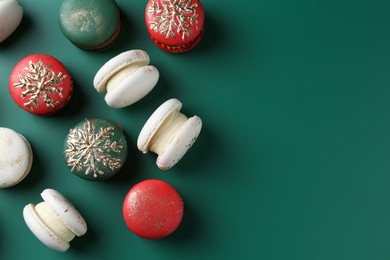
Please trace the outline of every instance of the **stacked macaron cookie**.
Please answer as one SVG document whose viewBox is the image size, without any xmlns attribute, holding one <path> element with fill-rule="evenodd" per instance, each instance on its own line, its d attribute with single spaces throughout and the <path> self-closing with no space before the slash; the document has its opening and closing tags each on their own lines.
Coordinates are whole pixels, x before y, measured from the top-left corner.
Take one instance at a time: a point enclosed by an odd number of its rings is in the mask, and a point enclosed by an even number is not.
<svg viewBox="0 0 390 260">
<path fill-rule="evenodd" d="M 87 224 L 82 216 L 69 200 L 56 190 L 50 189 L 46 189 L 40 194 L 44 201 L 36 205 L 30 203 L 23 208 L 23 216 L 27 225 L 34 235 L 44 244 L 50 248 L 57 251 L 63 252 L 68 250 L 70 246 L 69 242 L 76 236 L 81 236 L 85 234 L 87 230 Z"/>
<path fill-rule="evenodd" d="M 138 149 L 144 153 L 146 153 L 150 150 L 158 154 L 158 157 L 156 163 L 159 168 L 163 170 L 167 170 L 171 168 L 180 161 L 180 160 L 191 147 L 196 140 L 201 130 L 202 122 L 198 116 L 195 116 L 188 118 L 183 114 L 179 112 L 183 104 L 178 100 L 174 98 L 168 100 L 159 106 L 146 122 L 139 135 L 137 142 Z"/>
<path fill-rule="evenodd" d="M 64 161 L 70 172 L 84 180 L 93 181 L 104 181 L 112 178 L 122 170 L 128 158 L 128 145 L 123 127 L 114 121 L 93 117 L 86 117 L 70 128 L 65 138 L 63 149 Z M 64 64 L 52 55 L 38 53 L 28 55 L 16 62 L 10 74 L 8 85 L 10 95 L 18 107 L 32 114 L 45 117 L 53 116 L 65 108 L 73 96 L 73 79 Z M 122 214 L 128 228 L 140 237 L 148 239 L 158 239 L 166 237 L 178 229 L 183 217 L 184 207 L 181 195 L 173 186 L 161 180 L 147 179 L 136 184 L 127 192 L 122 207 Z M 139 133 L 137 143 L 138 150 L 145 154 L 150 151 L 158 155 L 156 162 L 158 169 L 168 170 L 175 166 L 189 150 L 197 139 L 202 127 L 202 120 L 197 116 L 188 117 L 180 112 L 183 104 L 176 98 L 171 98 L 162 103 L 148 118 Z M 105 101 L 109 107 L 118 109 L 130 106 L 144 98 L 157 86 L 160 75 L 159 69 L 150 64 L 150 58 L 146 51 L 134 49 L 121 52 L 105 62 L 96 73 L 92 83 L 96 91 L 105 94 Z M 123 28 L 121 11 L 114 0 L 64 0 L 59 10 L 59 27 L 64 36 L 76 47 L 86 51 L 104 50 L 113 45 Z M 153 42 L 158 48 L 171 53 L 182 53 L 194 48 L 201 40 L 204 29 L 204 10 L 199 0 L 176 1 L 172 0 L 150 0 L 146 6 L 144 17 L 148 33 Z M 58 191 L 50 188 L 40 193 L 44 201 L 36 205 L 29 203 L 23 208 L 23 216 L 26 224 L 33 234 L 46 246 L 57 251 L 64 252 L 70 248 L 70 242 L 76 236 L 83 236 L 87 230 L 87 225 L 84 219 L 69 200 Z M 21 182 L 31 171 L 33 160 L 32 148 L 25 137 L 12 129 L 0 127 L 0 188 L 8 188 Z M 18 27 L 23 17 L 23 9 L 16 0 L 0 0 L 0 43 L 8 38 Z"/>
<path fill-rule="evenodd" d="M 96 74 L 94 78 L 93 84 L 96 90 L 100 93 L 106 93 L 105 100 L 108 106 L 115 108 L 120 108 L 125 107 L 137 102 L 149 93 L 155 86 L 159 78 L 159 71 L 154 66 L 149 65 L 150 59 L 148 54 L 142 50 L 131 50 L 122 53 L 112 58 L 103 65 Z"/>
</svg>

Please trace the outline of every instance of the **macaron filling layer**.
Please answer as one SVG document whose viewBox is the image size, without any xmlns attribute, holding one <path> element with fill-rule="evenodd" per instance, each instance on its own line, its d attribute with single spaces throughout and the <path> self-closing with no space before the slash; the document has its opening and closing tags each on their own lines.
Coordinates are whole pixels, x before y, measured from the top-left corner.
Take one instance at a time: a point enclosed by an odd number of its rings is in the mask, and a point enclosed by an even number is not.
<svg viewBox="0 0 390 260">
<path fill-rule="evenodd" d="M 35 206 L 35 210 L 37 214 L 44 224 L 54 233 L 61 239 L 64 241 L 69 242 L 75 237 L 75 234 L 70 230 L 67 227 L 60 219 L 58 216 L 50 207 L 46 202 L 41 202 Z"/>
<path fill-rule="evenodd" d="M 159 155 L 157 159 L 156 163 L 160 169 L 164 170 L 168 170 L 180 161 L 180 160 L 192 146 L 196 140 L 201 130 L 202 124 L 201 119 L 197 116 L 193 116 L 183 123 L 168 144 L 167 143 L 164 149 Z"/>
<path fill-rule="evenodd" d="M 107 81 L 116 73 L 131 64 L 139 63 L 145 65 L 149 64 L 150 59 L 147 53 L 141 50 L 131 50 L 122 53 L 114 57 L 105 63 L 99 70 L 94 77 L 93 84 L 95 88 L 99 93 L 103 93 L 107 92 L 106 85 Z"/>
<path fill-rule="evenodd" d="M 128 74 L 127 75 L 123 74 L 116 78 L 118 80 L 117 85 L 111 84 L 110 89 L 105 96 L 105 100 L 108 106 L 115 108 L 121 108 L 133 104 L 141 99 L 149 93 L 153 89 L 157 82 L 159 77 L 159 71 L 153 66 L 149 65 L 147 66 L 143 66 L 136 69 Z"/>
<path fill-rule="evenodd" d="M 144 153 L 148 152 L 150 148 L 150 143 L 157 131 L 160 127 L 173 111 L 180 111 L 182 105 L 180 101 L 176 99 L 170 99 L 165 102 L 159 106 L 149 118 L 142 129 L 138 137 L 137 144 L 138 149 Z"/>
<path fill-rule="evenodd" d="M 122 83 L 124 79 L 125 79 L 133 74 L 139 69 L 148 64 L 149 63 L 141 62 L 135 62 L 137 63 L 132 63 L 123 68 L 111 76 L 108 80 L 106 84 L 106 91 L 109 92 Z"/>
<path fill-rule="evenodd" d="M 188 119 L 185 115 L 177 111 L 173 111 L 164 121 L 163 123 L 158 129 L 151 140 L 150 144 L 151 144 L 150 150 L 155 153 L 160 154 L 164 151 L 164 149 L 169 142 L 173 139 L 175 135 Z"/>
</svg>

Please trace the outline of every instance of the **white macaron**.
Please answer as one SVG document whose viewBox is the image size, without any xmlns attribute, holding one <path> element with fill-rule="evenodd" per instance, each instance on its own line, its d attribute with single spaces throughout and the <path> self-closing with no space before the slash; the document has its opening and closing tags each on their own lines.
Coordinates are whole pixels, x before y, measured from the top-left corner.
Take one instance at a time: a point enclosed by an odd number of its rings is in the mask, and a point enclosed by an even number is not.
<svg viewBox="0 0 390 260">
<path fill-rule="evenodd" d="M 0 127 L 0 188 L 5 188 L 13 186 L 17 184 L 23 180 L 27 176 L 30 171 L 32 165 L 33 159 L 33 155 L 31 147 L 28 141 L 24 136 L 13 130 L 5 127 Z"/>
<path fill-rule="evenodd" d="M 0 43 L 2 42 L 12 34 L 16 29 L 19 25 L 22 19 L 23 15 L 23 9 L 16 0 L 0 0 Z"/>
<path fill-rule="evenodd" d="M 112 58 L 101 67 L 95 76 L 93 83 L 96 90 L 100 93 L 106 93 L 105 98 L 107 105 L 113 108 L 120 108 L 128 106 L 138 101 L 148 94 L 155 86 L 159 78 L 159 72 L 154 66 L 149 65 L 150 59 L 147 53 L 141 50 L 131 50 L 122 53 Z"/>
<path fill-rule="evenodd" d="M 159 168 L 163 170 L 171 169 L 178 162 L 192 146 L 196 140 L 202 128 L 202 120 L 197 116 L 195 116 L 188 118 L 183 114 L 180 111 L 182 104 L 179 100 L 173 98 L 165 102 L 157 108 L 147 121 L 139 134 L 137 142 L 138 149 L 144 153 L 146 153 L 150 150 L 158 155 L 156 163 Z"/>
<path fill-rule="evenodd" d="M 23 214 L 24 219 L 27 225 L 34 235 L 44 244 L 50 248 L 57 251 L 63 252 L 69 249 L 69 242 L 76 236 L 81 236 L 85 234 L 87 230 L 87 226 L 85 221 L 81 214 L 77 210 L 64 196 L 57 191 L 52 189 L 46 189 L 40 194 L 44 201 L 34 206 L 33 204 L 29 204 L 24 207 Z"/>
</svg>

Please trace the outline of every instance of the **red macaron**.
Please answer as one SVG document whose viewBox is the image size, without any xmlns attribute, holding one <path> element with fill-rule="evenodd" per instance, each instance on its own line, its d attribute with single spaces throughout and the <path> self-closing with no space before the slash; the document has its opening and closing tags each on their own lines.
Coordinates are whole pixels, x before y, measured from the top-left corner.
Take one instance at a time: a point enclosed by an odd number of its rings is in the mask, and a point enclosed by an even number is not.
<svg viewBox="0 0 390 260">
<path fill-rule="evenodd" d="M 73 90 L 73 84 L 70 75 L 63 64 L 55 58 L 49 55 L 43 54 L 35 54 L 28 56 L 18 62 L 11 73 L 9 81 L 9 90 L 12 97 L 19 107 L 33 114 L 44 116 L 49 116 L 54 114 L 59 111 L 68 103 L 71 98 Z"/>
<path fill-rule="evenodd" d="M 173 53 L 179 53 L 188 51 L 197 45 L 202 38 L 204 27 L 204 10 L 199 0 L 149 0 L 145 12 L 145 20 L 148 32 L 153 42 L 162 50 Z"/>
<path fill-rule="evenodd" d="M 183 201 L 179 193 L 169 184 L 160 180 L 150 179 L 141 182 L 132 187 L 126 195 L 123 205 L 123 215 L 125 222 L 129 229 L 142 238 L 151 239 L 157 239 L 165 237 L 174 232 L 179 226 L 182 220 L 184 209 Z"/>
</svg>

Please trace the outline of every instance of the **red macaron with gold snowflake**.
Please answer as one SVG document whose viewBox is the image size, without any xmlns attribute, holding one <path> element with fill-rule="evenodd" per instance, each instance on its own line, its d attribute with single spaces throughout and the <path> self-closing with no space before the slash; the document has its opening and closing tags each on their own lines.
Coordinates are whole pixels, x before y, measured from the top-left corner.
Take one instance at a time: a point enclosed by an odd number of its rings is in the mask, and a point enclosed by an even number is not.
<svg viewBox="0 0 390 260">
<path fill-rule="evenodd" d="M 49 116 L 54 114 L 61 110 L 69 101 L 71 98 L 73 90 L 73 84 L 70 75 L 63 64 L 55 58 L 49 55 L 43 54 L 35 54 L 28 56 L 18 62 L 11 73 L 9 81 L 9 90 L 12 97 L 19 107 L 31 113 L 42 116 Z"/>
<path fill-rule="evenodd" d="M 148 32 L 153 42 L 162 50 L 173 53 L 178 53 L 185 52 L 193 48 L 199 43 L 202 37 L 204 28 L 204 10 L 199 0 L 149 0 L 145 12 L 145 20 Z"/>
</svg>

